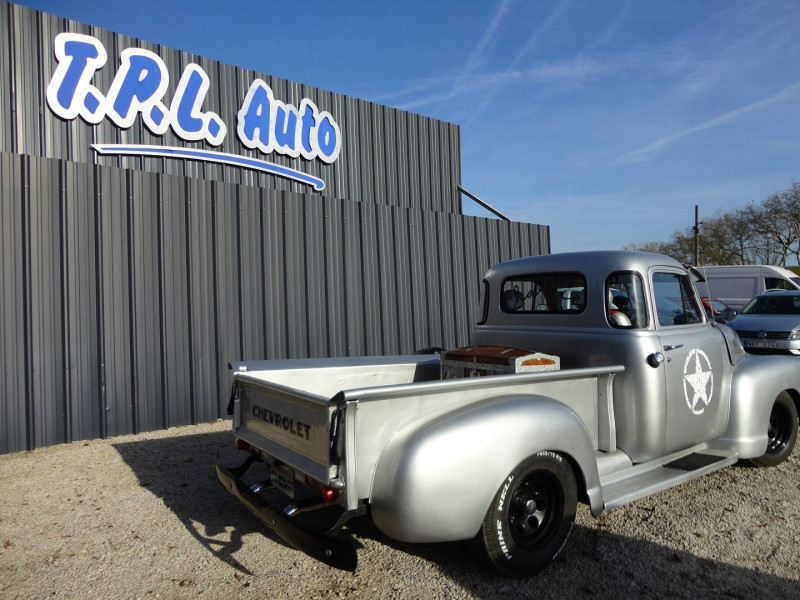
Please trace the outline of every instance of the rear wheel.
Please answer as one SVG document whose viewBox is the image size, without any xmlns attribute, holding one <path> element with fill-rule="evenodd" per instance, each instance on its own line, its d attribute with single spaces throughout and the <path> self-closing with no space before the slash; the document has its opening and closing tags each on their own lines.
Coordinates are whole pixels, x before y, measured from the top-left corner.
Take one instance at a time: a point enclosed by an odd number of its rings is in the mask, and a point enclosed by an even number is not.
<svg viewBox="0 0 800 600">
<path fill-rule="evenodd" d="M 797 409 L 791 396 L 785 390 L 777 396 L 771 411 L 768 428 L 768 443 L 766 453 L 758 458 L 750 459 L 750 463 L 759 467 L 765 467 L 774 466 L 786 460 L 794 448 L 798 435 L 798 416 Z"/>
<path fill-rule="evenodd" d="M 541 452 L 524 461 L 510 473 L 496 494 L 484 520 L 478 539 L 492 565 L 505 574 L 519 577 L 536 573 L 553 562 L 562 550 L 570 534 L 574 521 L 577 502 L 576 480 L 570 464 L 560 455 L 552 452 Z"/>
</svg>

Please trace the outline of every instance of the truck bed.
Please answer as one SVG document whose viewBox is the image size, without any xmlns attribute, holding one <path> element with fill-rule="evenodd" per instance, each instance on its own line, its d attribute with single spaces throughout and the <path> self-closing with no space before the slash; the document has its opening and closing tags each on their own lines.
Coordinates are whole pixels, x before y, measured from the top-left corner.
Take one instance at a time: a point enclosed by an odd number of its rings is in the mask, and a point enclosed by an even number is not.
<svg viewBox="0 0 800 600">
<path fill-rule="evenodd" d="M 595 448 L 609 450 L 614 438 L 614 426 L 611 382 L 614 373 L 622 371 L 622 367 L 566 370 L 441 380 L 439 355 L 412 355 L 395 357 L 268 361 L 231 363 L 238 389 L 234 419 L 235 435 L 292 469 L 296 480 L 306 475 L 325 485 L 347 482 L 343 504 L 350 510 L 370 498 L 375 465 L 384 446 L 396 432 L 412 424 L 417 426 L 455 409 L 484 401 L 491 402 L 522 395 L 535 395 L 556 398 L 571 408 L 585 424 Z"/>
</svg>

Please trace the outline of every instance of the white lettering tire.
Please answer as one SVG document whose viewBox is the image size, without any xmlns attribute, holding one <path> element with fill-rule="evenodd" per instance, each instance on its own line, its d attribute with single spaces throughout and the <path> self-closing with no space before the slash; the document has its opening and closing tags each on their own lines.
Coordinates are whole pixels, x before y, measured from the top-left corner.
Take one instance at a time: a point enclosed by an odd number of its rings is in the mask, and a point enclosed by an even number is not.
<svg viewBox="0 0 800 600">
<path fill-rule="evenodd" d="M 549 565 L 558 557 L 571 532 L 575 516 L 577 501 L 576 478 L 568 461 L 560 454 L 544 451 L 526 459 L 509 474 L 495 496 L 485 518 L 480 532 L 475 540 L 493 566 L 504 574 L 514 577 L 523 577 L 536 573 Z"/>
</svg>

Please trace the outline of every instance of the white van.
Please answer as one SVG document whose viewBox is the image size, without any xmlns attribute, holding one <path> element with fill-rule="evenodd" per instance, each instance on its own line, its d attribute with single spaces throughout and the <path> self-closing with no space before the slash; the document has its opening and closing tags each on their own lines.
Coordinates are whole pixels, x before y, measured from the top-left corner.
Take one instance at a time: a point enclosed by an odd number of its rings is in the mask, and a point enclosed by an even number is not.
<svg viewBox="0 0 800 600">
<path fill-rule="evenodd" d="M 739 265 L 737 266 L 711 266 L 697 267 L 698 271 L 706 278 L 706 282 L 696 282 L 697 291 L 703 296 L 717 298 L 738 312 L 743 308 L 750 299 L 759 294 L 771 289 L 792 290 L 800 290 L 800 276 L 785 268 L 777 266 L 761 265 Z"/>
</svg>

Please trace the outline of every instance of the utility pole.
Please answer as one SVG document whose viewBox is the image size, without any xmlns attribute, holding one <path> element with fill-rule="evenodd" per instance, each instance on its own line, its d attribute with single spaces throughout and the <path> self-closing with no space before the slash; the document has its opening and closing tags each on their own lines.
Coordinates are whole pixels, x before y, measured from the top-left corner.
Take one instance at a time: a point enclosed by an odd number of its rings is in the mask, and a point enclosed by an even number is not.
<svg viewBox="0 0 800 600">
<path fill-rule="evenodd" d="M 694 265 L 699 267 L 699 235 L 700 231 L 699 226 L 703 223 L 699 221 L 699 212 L 698 205 L 695 205 L 695 223 L 693 228 L 694 234 L 695 249 L 694 252 Z"/>
</svg>

